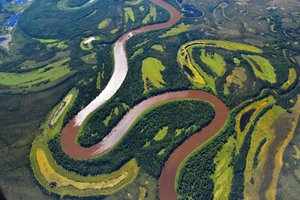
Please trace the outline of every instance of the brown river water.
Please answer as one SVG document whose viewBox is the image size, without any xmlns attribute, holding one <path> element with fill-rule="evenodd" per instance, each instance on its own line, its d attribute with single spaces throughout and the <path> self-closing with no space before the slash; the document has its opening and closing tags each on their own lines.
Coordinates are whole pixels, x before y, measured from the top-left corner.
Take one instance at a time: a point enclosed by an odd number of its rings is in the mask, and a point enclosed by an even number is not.
<svg viewBox="0 0 300 200">
<path fill-rule="evenodd" d="M 82 115 L 78 124 L 78 119 L 75 118 L 68 123 L 63 129 L 61 135 L 61 145 L 64 152 L 75 159 L 82 160 L 90 159 L 98 157 L 105 152 L 112 148 L 123 137 L 134 122 L 143 112 L 160 103 L 178 99 L 192 99 L 209 102 L 214 106 L 216 115 L 210 124 L 199 132 L 193 135 L 184 142 L 183 144 L 176 148 L 167 161 L 164 167 L 161 175 L 159 179 L 159 195 L 161 200 L 176 200 L 175 179 L 177 170 L 184 159 L 189 156 L 190 153 L 217 133 L 224 125 L 228 117 L 228 109 L 220 99 L 213 95 L 204 91 L 194 90 L 187 90 L 185 91 L 169 92 L 159 95 L 151 97 L 143 101 L 132 108 L 128 112 L 103 140 L 98 143 L 88 148 L 82 147 L 76 143 L 77 136 L 80 126 L 87 115 Z M 125 49 L 126 41 L 136 34 L 147 31 L 165 28 L 174 24 L 181 18 L 181 13 L 172 6 L 161 0 L 152 0 L 152 2 L 165 8 L 172 14 L 172 18 L 166 22 L 142 27 L 124 34 L 116 42 L 123 49 L 118 49 L 122 54 L 126 56 L 126 53 L 122 53 Z M 95 103 L 88 111 L 87 113 L 91 113 L 97 108 Z"/>
</svg>

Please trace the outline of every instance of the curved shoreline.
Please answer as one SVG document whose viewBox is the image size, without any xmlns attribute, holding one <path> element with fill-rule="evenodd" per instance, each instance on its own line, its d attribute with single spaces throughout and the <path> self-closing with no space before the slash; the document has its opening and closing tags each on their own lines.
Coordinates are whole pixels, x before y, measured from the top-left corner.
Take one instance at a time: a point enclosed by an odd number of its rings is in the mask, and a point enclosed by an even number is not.
<svg viewBox="0 0 300 200">
<path fill-rule="evenodd" d="M 148 98 L 135 106 L 131 109 L 126 114 L 119 122 L 111 131 L 111 132 L 98 143 L 89 147 L 83 147 L 77 144 L 76 140 L 78 133 L 80 127 L 75 125 L 76 122 L 73 120 L 69 123 L 66 126 L 62 131 L 61 136 L 61 145 L 64 152 L 71 157 L 80 160 L 91 159 L 95 158 L 99 156 L 113 147 L 117 143 L 118 143 L 134 123 L 137 118 L 145 111 L 150 108 L 160 103 L 166 102 L 171 100 L 182 99 L 192 99 L 209 102 L 214 106 L 216 114 L 211 124 L 202 129 L 205 130 L 211 130 L 211 127 L 218 127 L 215 123 L 222 123 L 219 125 L 223 126 L 223 120 L 224 124 L 227 118 L 226 114 L 228 110 L 226 106 L 215 96 L 211 94 L 204 91 L 196 90 L 185 90 L 187 91 L 169 92 Z M 210 135 L 213 135 L 215 129 L 213 129 Z M 186 141 L 190 141 L 189 139 Z"/>
<path fill-rule="evenodd" d="M 205 127 L 197 133 L 193 135 L 183 142 L 180 146 L 175 149 L 166 162 L 159 179 L 159 194 L 160 200 L 177 200 L 176 183 L 176 178 L 178 170 L 185 159 L 189 157 L 193 151 L 206 142 L 210 139 L 222 129 L 226 122 L 228 118 L 229 114 L 229 110 L 225 104 L 221 100 L 214 96 L 214 102 L 210 102 L 215 106 L 215 116 L 209 125 Z"/>
<path fill-rule="evenodd" d="M 128 72 L 128 62 L 126 52 L 126 42 L 133 36 L 146 31 L 150 31 L 168 27 L 178 22 L 181 17 L 181 13 L 174 7 L 167 3 L 162 0 L 152 0 L 152 2 L 168 10 L 171 14 L 171 18 L 166 22 L 145 26 L 128 32 L 124 34 L 115 42 L 113 50 L 114 54 L 114 70 L 112 76 L 104 90 L 90 103 L 82 110 L 76 115 L 74 125 L 81 126 L 84 120 L 93 112 L 98 108 L 104 104 L 111 98 L 113 97 L 121 86 L 125 79 Z"/>
<path fill-rule="evenodd" d="M 194 99 L 211 103 L 215 109 L 215 116 L 211 123 L 199 132 L 193 135 L 177 148 L 174 151 L 166 162 L 159 180 L 159 195 L 162 200 L 166 199 L 169 200 L 177 199 L 176 195 L 175 184 L 176 173 L 183 160 L 191 154 L 194 150 L 213 136 L 223 127 L 228 117 L 228 109 L 224 103 L 217 97 L 207 92 L 198 90 L 190 90 L 173 92 L 169 92 L 159 95 L 151 97 L 134 106 L 120 121 L 102 141 L 88 148 L 83 147 L 77 144 L 76 140 L 79 129 L 85 119 L 99 107 L 106 103 L 111 98 L 112 98 L 121 86 L 126 77 L 128 70 L 128 63 L 126 53 L 126 41 L 135 35 L 141 32 L 165 28 L 174 24 L 181 18 L 181 13 L 172 6 L 162 0 L 152 0 L 152 2 L 166 9 L 171 13 L 172 17 L 169 21 L 163 23 L 145 26 L 126 33 L 119 38 L 114 45 L 114 60 L 115 62 L 113 74 L 105 89 L 86 107 L 77 114 L 74 119 L 69 122 L 63 129 L 61 135 L 61 145 L 64 152 L 71 157 L 80 160 L 90 159 L 95 158 L 106 152 L 119 142 L 141 114 L 148 109 L 157 104 L 178 99 Z"/>
</svg>

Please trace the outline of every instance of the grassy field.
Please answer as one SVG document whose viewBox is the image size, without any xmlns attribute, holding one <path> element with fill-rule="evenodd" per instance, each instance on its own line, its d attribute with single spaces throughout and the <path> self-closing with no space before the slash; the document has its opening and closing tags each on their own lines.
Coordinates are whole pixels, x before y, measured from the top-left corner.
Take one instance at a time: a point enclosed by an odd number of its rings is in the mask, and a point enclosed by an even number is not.
<svg viewBox="0 0 300 200">
<path fill-rule="evenodd" d="M 150 6 L 150 11 L 145 17 L 142 21 L 142 24 L 148 24 L 150 21 L 155 22 L 157 19 L 157 12 L 155 7 L 152 3 Z"/>
<path fill-rule="evenodd" d="M 71 94 L 67 95 L 60 104 L 56 111 L 53 114 L 52 118 L 50 122 L 51 127 L 54 127 L 57 122 L 62 114 L 64 110 L 65 109 L 66 109 L 71 102 L 73 97 L 73 96 L 72 92 Z"/>
<path fill-rule="evenodd" d="M 84 4 L 80 6 L 76 6 L 72 7 L 68 6 L 68 2 L 71 0 L 60 0 L 57 4 L 57 8 L 63 10 L 69 11 L 73 11 L 83 9 L 88 7 L 92 5 L 92 4 L 97 2 L 98 0 L 91 1 L 87 1 L 87 3 L 84 3 Z"/>
<path fill-rule="evenodd" d="M 288 79 L 281 87 L 283 89 L 287 89 L 293 84 L 294 84 L 297 79 L 297 73 L 295 69 L 293 68 L 289 68 L 289 72 Z"/>
<path fill-rule="evenodd" d="M 18 87 L 16 88 L 28 89 L 32 88 L 32 87 L 47 83 L 61 78 L 65 76 L 71 72 L 69 68 L 68 63 L 70 59 L 69 58 L 65 58 L 47 65 L 45 67 L 41 68 L 38 69 L 31 72 L 23 73 L 9 73 L 1 72 L 0 75 L 0 85 Z"/>
<path fill-rule="evenodd" d="M 161 129 L 159 131 L 155 136 L 154 139 L 154 141 L 159 141 L 164 139 L 168 132 L 168 127 L 166 127 L 168 126 L 164 127 Z"/>
<path fill-rule="evenodd" d="M 42 149 L 38 148 L 36 151 L 36 160 L 39 168 L 33 170 L 40 170 L 37 172 L 35 172 L 35 177 L 39 177 L 38 179 L 41 184 L 48 190 L 62 196 L 68 195 L 77 196 L 89 196 L 105 194 L 110 194 L 122 188 L 134 180 L 138 172 L 138 168 L 134 159 L 130 161 L 117 171 L 111 174 L 107 174 L 96 176 L 84 177 L 67 171 L 55 165 L 55 161 L 48 157 L 46 153 Z"/>
<path fill-rule="evenodd" d="M 165 70 L 166 67 L 161 63 L 161 61 L 153 57 L 149 57 L 142 61 L 142 75 L 144 83 L 144 93 L 146 93 L 150 91 L 151 89 L 156 88 L 163 88 L 166 83 L 165 82 L 161 73 Z"/>
<path fill-rule="evenodd" d="M 125 9 L 124 7 L 125 17 L 125 22 L 128 23 L 130 18 L 131 22 L 134 22 L 135 20 L 135 16 L 133 11 L 132 8 L 128 7 L 126 7 Z"/>
<path fill-rule="evenodd" d="M 112 20 L 113 19 L 109 18 L 104 20 L 98 24 L 98 29 L 104 29 L 109 26 L 112 21 Z"/>
<path fill-rule="evenodd" d="M 267 155 L 271 144 L 275 137 L 275 132 L 273 126 L 276 120 L 280 119 L 285 112 L 280 106 L 275 106 L 270 110 L 263 116 L 260 119 L 255 127 L 251 137 L 251 144 L 247 156 L 246 168 L 244 173 L 245 179 L 245 188 L 244 195 L 246 199 L 254 199 L 259 198 L 258 192 L 263 180 L 261 178 L 264 174 L 263 169 L 265 165 Z M 263 146 L 259 145 L 262 144 Z"/>
<path fill-rule="evenodd" d="M 244 108 L 237 116 L 236 119 L 236 126 L 235 128 L 237 136 L 236 141 L 236 154 L 239 154 L 239 152 L 244 141 L 246 134 L 249 130 L 250 127 L 253 122 L 257 117 L 263 108 L 274 104 L 275 102 L 275 100 L 273 96 L 269 96 L 259 101 L 257 101 Z M 253 114 L 249 117 L 249 119 L 246 123 L 244 130 L 241 129 L 242 118 L 244 114 L 248 112 L 253 109 L 255 109 L 254 110 Z"/>
<path fill-rule="evenodd" d="M 244 173 L 245 179 L 245 188 L 244 195 L 246 199 L 254 199 L 258 198 L 275 199 L 276 189 L 280 171 L 282 166 L 282 161 L 283 153 L 286 147 L 291 140 L 295 131 L 299 115 L 299 98 L 298 102 L 291 113 L 287 113 L 282 107 L 276 105 L 263 116 L 259 120 L 255 127 L 251 137 L 251 144 L 247 156 L 246 168 Z M 261 179 L 262 175 L 266 178 Z"/>
<path fill-rule="evenodd" d="M 199 27 L 195 26 L 197 25 L 193 25 L 181 23 L 181 24 L 177 25 L 179 26 L 174 27 L 167 31 L 163 34 L 160 36 L 159 36 L 160 38 L 164 38 L 173 36 L 183 33 L 193 30 L 194 30 Z"/>
<path fill-rule="evenodd" d="M 216 94 L 216 78 L 224 75 L 227 70 L 225 59 L 223 56 L 215 52 L 210 52 L 205 49 L 206 48 L 224 49 L 230 51 L 247 51 L 253 53 L 262 53 L 262 50 L 256 47 L 246 44 L 228 41 L 218 40 L 196 40 L 183 44 L 180 48 L 177 55 L 178 62 L 181 67 L 187 76 L 192 82 L 195 86 L 201 88 L 205 87 L 209 87 Z M 216 76 L 213 76 L 204 71 L 204 66 L 200 66 L 196 61 L 194 57 L 193 52 L 194 48 L 201 48 L 200 54 L 200 61 L 206 65 Z M 234 79 L 230 80 L 230 75 L 227 82 L 230 81 L 232 82 L 224 85 L 224 89 L 223 93 L 228 96 L 229 92 L 229 85 L 232 83 L 239 83 L 240 87 L 242 87 L 243 83 L 235 77 L 233 77 Z M 239 65 L 241 61 L 235 57 L 233 60 L 236 65 Z"/>
<path fill-rule="evenodd" d="M 143 0 L 131 0 L 129 1 L 125 1 L 125 4 L 132 5 L 137 5 L 143 2 Z"/>
<path fill-rule="evenodd" d="M 256 76 L 262 80 L 263 80 L 267 81 L 273 84 L 276 83 L 276 75 L 274 69 L 274 68 L 270 62 L 270 61 L 263 57 L 256 55 L 242 55 L 242 57 L 248 61 L 252 68 Z"/>
<path fill-rule="evenodd" d="M 231 51 L 243 51 L 255 53 L 262 53 L 262 50 L 254 46 L 242 43 L 228 41 L 222 40 L 195 40 L 197 41 L 192 41 L 185 44 L 180 48 L 187 48 L 191 46 L 202 47 L 202 48 L 206 47 L 210 47 L 219 48 Z"/>
<path fill-rule="evenodd" d="M 151 45 L 151 49 L 161 52 L 165 51 L 164 50 L 164 47 L 162 45 L 156 44 L 152 46 Z"/>
<path fill-rule="evenodd" d="M 218 76 L 222 76 L 226 71 L 226 63 L 223 57 L 220 55 L 216 53 L 214 53 L 210 54 L 210 53 L 204 50 L 202 50 L 201 53 L 201 59 L 214 73 Z"/>
<path fill-rule="evenodd" d="M 214 182 L 214 199 L 221 199 L 226 200 L 229 198 L 229 194 L 231 190 L 231 186 L 233 175 L 233 170 L 232 166 L 230 166 L 231 161 L 232 163 L 232 155 L 234 151 L 235 147 L 235 141 L 233 137 L 230 137 L 227 142 L 218 153 L 216 157 L 214 159 L 214 163 L 216 164 L 216 168 L 214 173 L 211 177 Z"/>
<path fill-rule="evenodd" d="M 144 49 L 142 48 L 138 48 L 140 49 L 136 50 L 130 58 L 131 61 L 133 59 L 144 52 Z"/>
<path fill-rule="evenodd" d="M 178 53 L 178 57 L 177 57 L 179 65 L 180 65 L 187 76 L 192 82 L 199 86 L 205 85 L 207 83 L 204 79 L 203 77 L 192 63 L 192 61 L 189 54 L 188 55 L 188 51 L 181 49 L 182 50 Z"/>
</svg>

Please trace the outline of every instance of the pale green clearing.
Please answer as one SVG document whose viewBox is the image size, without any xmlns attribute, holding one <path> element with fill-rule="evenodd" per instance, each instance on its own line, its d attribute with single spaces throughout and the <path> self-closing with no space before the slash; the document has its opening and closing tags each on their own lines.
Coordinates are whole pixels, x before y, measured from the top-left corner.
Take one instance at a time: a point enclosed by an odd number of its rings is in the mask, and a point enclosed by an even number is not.
<svg viewBox="0 0 300 200">
<path fill-rule="evenodd" d="M 175 132 L 175 137 L 179 136 L 180 135 L 184 132 L 184 129 L 176 129 Z"/>
<path fill-rule="evenodd" d="M 98 24 L 98 29 L 103 29 L 109 26 L 112 21 L 113 20 L 109 18 L 104 20 Z"/>
<path fill-rule="evenodd" d="M 149 147 L 151 143 L 152 142 L 148 141 L 142 146 L 145 148 Z"/>
<path fill-rule="evenodd" d="M 165 66 L 161 63 L 161 61 L 157 59 L 152 57 L 149 57 L 142 61 L 142 76 L 144 83 L 144 93 L 147 93 L 152 87 L 152 86 L 156 88 L 163 88 L 165 84 L 165 82 L 161 73 L 162 72 L 165 70 Z"/>
<path fill-rule="evenodd" d="M 176 27 L 173 28 L 169 30 L 165 33 L 162 35 L 158 37 L 161 38 L 162 38 L 174 36 L 179 34 L 182 33 L 197 29 L 198 27 L 195 25 L 191 25 L 182 23 L 180 24 Z"/>
<path fill-rule="evenodd" d="M 287 114 L 285 110 L 279 106 L 275 105 L 259 119 L 252 133 L 250 147 L 247 153 L 247 158 L 246 167 L 244 173 L 244 178 L 245 176 L 244 183 L 245 186 L 244 191 L 244 197 L 248 196 L 251 199 L 255 199 L 259 198 L 258 190 L 261 186 L 262 182 L 261 177 L 264 176 L 262 168 L 263 169 L 266 164 L 266 159 L 268 153 L 271 149 L 270 146 L 276 137 L 276 128 L 274 128 L 275 122 L 283 118 Z M 265 141 L 262 147 L 260 147 L 261 143 L 264 139 Z M 286 124 L 286 128 L 290 126 L 290 124 Z M 254 180 L 254 184 L 252 181 L 250 180 Z M 288 128 L 285 130 L 289 130 Z M 276 151 L 276 149 L 272 149 Z"/>
<path fill-rule="evenodd" d="M 164 50 L 163 46 L 161 45 L 156 44 L 152 46 L 151 49 L 161 52 L 165 51 Z"/>
<path fill-rule="evenodd" d="M 232 160 L 232 154 L 235 148 L 235 140 L 232 135 L 228 140 L 226 144 L 224 144 L 222 148 L 218 153 L 214 159 L 214 163 L 216 164 L 216 168 L 214 173 L 211 177 L 214 182 L 214 199 L 218 199 L 227 200 L 229 196 L 231 190 L 231 186 L 233 177 L 233 169 L 230 165 Z"/>
<path fill-rule="evenodd" d="M 224 95 L 227 95 L 225 96 L 229 95 L 230 91 L 229 90 L 229 86 L 226 82 L 226 84 L 224 84 L 224 88 L 223 91 Z"/>
<path fill-rule="evenodd" d="M 159 156 L 161 156 L 165 154 L 166 149 L 164 149 L 160 150 L 157 154 Z"/>
<path fill-rule="evenodd" d="M 47 44 L 49 44 L 59 42 L 59 40 L 53 39 L 39 39 L 35 38 L 35 40 L 37 40 L 42 43 Z"/>
<path fill-rule="evenodd" d="M 31 72 L 23 73 L 7 73 L 1 72 L 0 75 L 0 85 L 11 86 L 16 86 L 22 88 L 30 88 L 33 86 L 48 82 L 50 82 L 58 79 L 66 75 L 70 72 L 69 65 L 68 67 L 69 58 L 65 58 L 65 59 L 60 60 L 50 64 L 42 68 L 35 70 Z"/>
<path fill-rule="evenodd" d="M 97 52 L 93 52 L 91 53 L 81 57 L 81 60 L 86 63 L 89 64 L 97 64 L 96 53 Z"/>
<path fill-rule="evenodd" d="M 236 56 L 233 60 L 236 66 L 239 66 L 241 62 L 242 61 L 238 58 Z"/>
<path fill-rule="evenodd" d="M 144 200 L 146 196 L 147 190 L 145 187 L 140 186 L 139 189 L 140 195 L 139 196 L 139 200 Z"/>
<path fill-rule="evenodd" d="M 96 84 L 96 87 L 99 91 L 101 88 L 101 72 L 98 72 Z"/>
<path fill-rule="evenodd" d="M 106 118 L 103 122 L 104 125 L 107 126 L 109 125 L 109 123 L 111 120 L 113 116 L 117 116 L 119 113 L 119 108 L 117 107 L 116 106 Z"/>
<path fill-rule="evenodd" d="M 187 51 L 187 55 L 188 55 L 192 66 L 194 66 L 197 71 L 201 76 L 204 80 L 206 86 L 210 87 L 215 94 L 216 92 L 216 90 L 215 81 L 213 77 L 209 75 L 197 64 L 192 55 L 193 55 L 192 50 L 193 52 L 193 48 L 189 48 Z M 196 85 L 202 87 L 204 86 L 201 85 Z"/>
<path fill-rule="evenodd" d="M 253 70 L 255 75 L 262 80 L 264 80 L 269 82 L 272 84 L 276 83 L 276 75 L 274 69 L 274 68 L 268 59 L 265 58 L 257 55 L 242 55 L 243 58 L 248 61 L 248 62 L 251 66 Z"/>
<path fill-rule="evenodd" d="M 216 75 L 220 77 L 221 76 L 226 72 L 226 63 L 223 57 L 220 55 L 216 53 L 211 54 L 204 50 L 202 50 L 201 53 L 201 57 L 200 57 L 203 63 L 207 65 Z"/>
<path fill-rule="evenodd" d="M 143 0 L 132 0 L 130 1 L 125 1 L 125 4 L 130 5 L 137 5 L 143 2 Z"/>
<path fill-rule="evenodd" d="M 56 62 L 56 61 L 64 59 L 70 55 L 70 51 L 60 51 L 56 53 L 54 57 L 51 58 L 44 61 L 40 61 L 38 62 L 34 60 L 27 60 L 20 65 L 21 69 L 24 70 L 42 68 L 44 66 L 49 64 L 50 63 Z"/>
<path fill-rule="evenodd" d="M 142 13 L 145 9 L 143 6 L 140 6 L 139 9 Z"/>
<path fill-rule="evenodd" d="M 46 44 L 47 48 L 51 48 L 55 47 L 60 49 L 64 49 L 68 48 L 68 45 L 63 41 L 61 41 L 53 39 L 38 39 L 36 38 L 34 39 L 44 44 Z"/>
<path fill-rule="evenodd" d="M 204 47 L 208 47 L 219 48 L 234 51 L 243 51 L 255 53 L 262 53 L 262 50 L 254 46 L 242 43 L 235 42 L 222 40 L 196 40 L 194 41 L 189 42 L 185 44 L 184 44 L 182 48 L 184 48 L 187 46 Z"/>
<path fill-rule="evenodd" d="M 154 139 L 156 141 L 160 141 L 164 139 L 168 131 L 168 127 L 166 127 L 168 126 L 164 127 L 160 130 L 159 131 L 155 136 Z"/>
<path fill-rule="evenodd" d="M 112 34 L 116 34 L 114 33 L 118 32 L 119 29 L 117 28 L 110 31 Z"/>
<path fill-rule="evenodd" d="M 87 3 L 86 3 L 80 6 L 72 7 L 70 7 L 67 5 L 68 1 L 71 1 L 69 0 L 61 0 L 57 3 L 57 7 L 59 10 L 63 10 L 72 11 L 81 9 L 86 8 L 92 5 L 96 2 L 99 0 L 88 1 Z"/>
<path fill-rule="evenodd" d="M 148 13 L 142 21 L 142 24 L 146 24 L 150 22 L 152 20 L 154 22 L 156 21 L 157 17 L 157 12 L 155 7 L 152 3 L 150 6 L 150 10 L 149 15 Z"/>
<path fill-rule="evenodd" d="M 67 95 L 59 105 L 59 106 L 53 114 L 52 118 L 50 122 L 50 126 L 53 127 L 54 127 L 56 123 L 57 123 L 59 118 L 60 118 L 63 113 L 63 112 L 68 106 L 71 102 L 73 98 L 73 94 L 71 93 Z"/>
<path fill-rule="evenodd" d="M 135 58 L 137 56 L 143 53 L 144 52 L 143 48 L 139 48 L 138 50 L 134 52 L 134 53 L 130 58 L 130 60 Z"/>
<path fill-rule="evenodd" d="M 192 55 L 193 48 L 203 48 L 207 47 L 212 48 L 219 48 L 227 50 L 236 51 L 246 51 L 256 53 L 262 53 L 262 50 L 256 47 L 246 44 L 239 43 L 235 42 L 220 40 L 196 40 L 184 44 L 179 48 L 177 59 L 179 64 L 187 76 L 195 86 L 201 88 L 206 87 L 210 87 L 214 93 L 216 93 L 215 78 L 207 74 L 195 61 Z M 224 59 L 220 56 L 209 57 L 205 54 L 202 53 L 201 57 L 216 74 L 220 76 L 224 74 L 226 70 L 226 64 Z M 228 88 L 224 87 L 224 92 L 228 94 Z"/>
<path fill-rule="evenodd" d="M 281 87 L 282 89 L 286 89 L 290 87 L 297 79 L 297 73 L 295 69 L 293 68 L 289 68 L 289 72 L 288 79 Z"/>
<path fill-rule="evenodd" d="M 129 19 L 133 22 L 135 21 L 135 18 L 134 13 L 132 9 L 133 8 L 127 7 L 125 9 L 124 7 L 125 17 L 125 22 L 128 23 Z"/>
</svg>

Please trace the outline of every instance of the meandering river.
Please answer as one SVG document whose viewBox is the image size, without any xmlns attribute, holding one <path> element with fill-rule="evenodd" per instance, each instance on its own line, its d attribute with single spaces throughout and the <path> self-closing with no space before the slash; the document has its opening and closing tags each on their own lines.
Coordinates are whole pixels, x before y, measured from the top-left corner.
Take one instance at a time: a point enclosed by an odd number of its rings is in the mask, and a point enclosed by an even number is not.
<svg viewBox="0 0 300 200">
<path fill-rule="evenodd" d="M 152 2 L 168 10 L 172 15 L 171 19 L 166 22 L 142 27 L 126 33 L 118 39 L 114 45 L 114 72 L 109 82 L 104 90 L 92 102 L 76 115 L 76 117 L 67 124 L 63 129 L 61 135 L 61 144 L 62 148 L 66 154 L 76 159 L 83 160 L 97 157 L 110 149 L 123 137 L 134 122 L 144 111 L 160 103 L 172 100 L 181 99 L 195 99 L 211 103 L 214 107 L 216 115 L 210 124 L 199 132 L 190 137 L 171 154 L 164 167 L 159 182 L 159 191 L 160 199 L 165 200 L 171 200 L 176 199 L 175 181 L 176 173 L 181 163 L 189 154 L 219 131 L 225 123 L 228 117 L 228 109 L 222 101 L 215 96 L 207 92 L 196 90 L 190 90 L 173 92 L 169 92 L 159 95 L 151 97 L 143 101 L 132 108 L 128 112 L 102 141 L 88 148 L 82 147 L 76 143 L 76 139 L 79 129 L 83 122 L 89 115 L 115 95 L 125 79 L 128 72 L 128 62 L 126 54 L 126 41 L 135 35 L 142 32 L 168 27 L 176 23 L 181 17 L 181 13 L 177 11 L 174 7 L 162 0 L 152 0 Z"/>
</svg>

